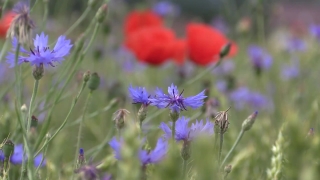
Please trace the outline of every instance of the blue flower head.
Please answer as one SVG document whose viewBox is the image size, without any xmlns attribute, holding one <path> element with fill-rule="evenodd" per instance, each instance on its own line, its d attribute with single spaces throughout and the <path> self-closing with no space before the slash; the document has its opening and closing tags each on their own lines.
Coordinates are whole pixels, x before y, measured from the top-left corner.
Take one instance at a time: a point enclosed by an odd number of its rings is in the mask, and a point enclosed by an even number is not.
<svg viewBox="0 0 320 180">
<path fill-rule="evenodd" d="M 165 156 L 168 150 L 168 143 L 163 138 L 159 138 L 157 142 L 156 146 L 153 150 L 149 151 L 145 150 L 140 150 L 139 153 L 139 158 L 142 164 L 142 165 L 153 164 L 160 162 Z"/>
<path fill-rule="evenodd" d="M 300 51 L 302 52 L 306 50 L 307 46 L 306 42 L 301 39 L 300 39 L 296 37 L 292 37 L 287 40 L 286 48 L 288 52 L 295 52 Z"/>
<path fill-rule="evenodd" d="M 265 50 L 260 47 L 255 45 L 250 45 L 248 49 L 248 55 L 250 58 L 251 62 L 255 68 L 262 70 L 267 70 L 271 67 L 273 60 L 271 56 Z"/>
<path fill-rule="evenodd" d="M 180 12 L 180 11 L 179 7 L 174 4 L 173 4 L 169 1 L 160 1 L 156 3 L 155 4 L 152 9 L 154 10 L 152 11 L 161 16 L 165 16 L 169 15 L 174 16 L 178 15 Z"/>
<path fill-rule="evenodd" d="M 185 98 L 183 96 L 183 90 L 180 94 L 178 88 L 174 84 L 170 84 L 172 85 L 168 88 L 168 95 L 164 93 L 161 89 L 157 88 L 156 91 L 156 95 L 154 98 L 150 98 L 151 105 L 157 106 L 159 108 L 165 108 L 169 107 L 172 111 L 179 112 L 185 110 L 187 110 L 187 106 L 193 109 L 196 109 L 200 107 L 204 104 L 204 99 L 206 98 L 205 94 L 205 90 L 194 96 L 192 96 Z"/>
<path fill-rule="evenodd" d="M 133 103 L 140 103 L 146 105 L 146 106 L 149 105 L 150 101 L 149 103 L 149 95 L 145 88 L 143 87 L 137 87 L 135 88 L 131 86 L 127 89 L 129 90 L 130 97 L 133 101 Z"/>
<path fill-rule="evenodd" d="M 168 142 L 161 138 L 159 138 L 157 142 L 156 146 L 154 150 L 148 151 L 140 149 L 138 155 L 142 165 L 151 164 L 157 163 L 162 160 L 167 152 L 168 148 Z M 113 137 L 109 144 L 114 151 L 116 159 L 121 160 L 121 148 L 123 141 L 123 139 L 117 140 L 116 137 Z"/>
<path fill-rule="evenodd" d="M 319 41 L 320 41 L 320 25 L 311 25 L 309 28 L 310 34 L 314 37 Z"/>
<path fill-rule="evenodd" d="M 58 39 L 56 44 L 52 50 L 50 50 L 48 43 L 48 36 L 46 35 L 42 32 L 40 35 L 36 35 L 36 37 L 34 40 L 34 49 L 30 49 L 30 51 L 28 51 L 22 47 L 20 47 L 20 52 L 26 55 L 22 56 L 19 56 L 18 59 L 17 65 L 19 65 L 23 63 L 24 62 L 29 63 L 32 65 L 40 66 L 41 65 L 49 65 L 53 66 L 57 62 L 59 63 L 64 60 L 64 57 L 68 55 L 72 46 L 71 41 L 65 38 L 67 37 L 61 35 Z M 6 58 L 8 64 L 9 62 L 11 68 L 15 66 L 15 55 L 13 52 L 9 52 Z M 12 50 L 15 51 L 18 45 L 18 41 L 17 38 L 13 38 L 12 43 L 13 47 Z"/>
<path fill-rule="evenodd" d="M 22 144 L 18 144 L 16 145 L 15 145 L 13 154 L 11 155 L 10 160 L 11 163 L 16 165 L 18 164 L 22 164 L 24 151 L 23 150 L 23 146 Z M 46 160 L 44 159 L 42 163 L 41 165 L 41 163 L 43 156 L 42 152 L 41 154 L 40 154 L 34 158 L 34 166 L 37 167 L 41 166 L 42 167 L 46 165 Z M 0 151 L 0 161 L 2 161 L 4 160 L 4 156 L 1 150 Z"/>
<path fill-rule="evenodd" d="M 208 120 L 207 119 L 205 125 L 203 121 L 203 120 L 198 121 L 197 119 L 196 122 L 191 124 L 191 127 L 189 127 L 189 119 L 186 118 L 182 116 L 176 121 L 175 128 L 175 140 L 178 141 L 190 141 L 201 134 L 206 134 L 211 135 L 213 134 L 213 130 L 214 124 L 212 123 Z M 172 135 L 172 131 L 171 129 L 166 123 L 162 122 L 159 127 L 164 131 L 164 138 L 166 139 L 170 139 Z"/>
<path fill-rule="evenodd" d="M 296 78 L 300 75 L 300 71 L 299 64 L 298 60 L 294 60 L 291 64 L 289 64 L 282 66 L 281 72 L 281 76 L 283 80 L 288 80 Z"/>
</svg>

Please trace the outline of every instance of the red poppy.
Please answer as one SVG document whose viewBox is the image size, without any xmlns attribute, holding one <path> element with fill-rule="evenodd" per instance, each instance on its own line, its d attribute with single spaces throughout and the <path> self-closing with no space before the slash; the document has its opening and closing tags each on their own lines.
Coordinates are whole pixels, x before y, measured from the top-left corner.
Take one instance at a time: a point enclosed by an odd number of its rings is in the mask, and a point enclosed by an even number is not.
<svg viewBox="0 0 320 180">
<path fill-rule="evenodd" d="M 149 10 L 145 10 L 147 11 L 134 11 L 127 15 L 126 19 L 124 23 L 124 31 L 126 36 L 135 31 L 145 27 L 159 27 L 163 25 L 163 23 L 161 17 Z"/>
<path fill-rule="evenodd" d="M 14 12 L 9 12 L 7 13 L 6 13 L 0 21 L 0 38 L 6 38 L 7 30 L 8 30 L 10 26 L 12 21 L 16 15 Z"/>
<path fill-rule="evenodd" d="M 169 29 L 162 27 L 150 27 L 146 28 L 143 28 L 132 33 L 128 36 L 125 43 L 128 48 L 134 53 L 139 61 L 155 66 L 160 65 L 173 56 L 173 51 L 172 49 L 173 43 L 176 39 L 173 31 Z"/>
<path fill-rule="evenodd" d="M 181 65 L 183 64 L 186 58 L 186 51 L 187 49 L 186 44 L 186 40 L 182 39 L 177 39 L 177 40 L 173 42 L 173 58 L 176 63 L 176 64 Z"/>
<path fill-rule="evenodd" d="M 196 23 L 190 23 L 187 27 L 187 45 L 188 53 L 190 60 L 199 65 L 205 66 L 209 64 L 218 60 L 220 51 L 223 47 L 225 45 L 230 42 L 221 32 L 214 28 L 210 26 L 204 24 Z M 229 57 L 234 56 L 237 52 L 237 45 L 233 42 L 228 56 Z"/>
</svg>

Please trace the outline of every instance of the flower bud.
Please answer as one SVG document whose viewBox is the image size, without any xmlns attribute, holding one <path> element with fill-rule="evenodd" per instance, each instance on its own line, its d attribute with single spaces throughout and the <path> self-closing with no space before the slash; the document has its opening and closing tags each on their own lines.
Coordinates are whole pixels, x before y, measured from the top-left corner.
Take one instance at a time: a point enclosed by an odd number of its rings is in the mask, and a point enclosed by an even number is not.
<svg viewBox="0 0 320 180">
<path fill-rule="evenodd" d="M 86 71 L 83 75 L 83 80 L 84 82 L 88 82 L 88 81 L 90 78 L 90 71 Z"/>
<path fill-rule="evenodd" d="M 169 114 L 170 118 L 171 118 L 172 122 L 176 122 L 179 117 L 180 113 L 176 111 L 171 110 Z"/>
<path fill-rule="evenodd" d="M 3 154 L 5 158 L 9 159 L 12 154 L 13 154 L 14 150 L 14 145 L 12 141 L 10 140 L 6 140 L 4 143 L 4 144 L 2 148 Z"/>
<path fill-rule="evenodd" d="M 125 120 L 125 116 L 130 113 L 128 110 L 124 109 L 120 109 L 118 110 L 114 113 L 114 117 L 113 119 L 115 122 L 117 129 L 119 129 L 119 130 L 123 128 L 124 126 Z"/>
<path fill-rule="evenodd" d="M 26 104 L 23 104 L 21 107 L 21 112 L 25 113 L 26 111 L 27 113 L 27 108 Z"/>
<path fill-rule="evenodd" d="M 224 170 L 228 175 L 230 173 L 232 169 L 232 165 L 227 165 L 228 166 L 225 166 Z"/>
<path fill-rule="evenodd" d="M 88 0 L 88 7 L 92 8 L 96 5 L 98 1 L 96 0 Z"/>
<path fill-rule="evenodd" d="M 31 128 L 37 128 L 38 124 L 38 119 L 34 116 L 32 116 L 31 119 Z"/>
<path fill-rule="evenodd" d="M 78 38 L 75 43 L 75 54 L 81 53 L 80 52 L 82 49 L 84 45 L 85 41 L 85 33 L 82 33 Z"/>
<path fill-rule="evenodd" d="M 255 112 L 252 114 L 246 119 L 244 121 L 242 125 L 242 127 L 243 131 L 247 131 L 251 129 L 252 125 L 253 125 L 258 114 L 257 110 L 256 112 Z"/>
<path fill-rule="evenodd" d="M 79 168 L 84 164 L 85 160 L 84 154 L 84 150 L 85 149 L 81 148 L 80 147 L 79 152 L 77 163 L 77 168 Z"/>
<path fill-rule="evenodd" d="M 99 75 L 95 72 L 93 73 L 92 73 L 88 82 L 88 86 L 91 91 L 93 91 L 97 89 L 99 87 L 100 83 L 100 79 Z"/>
<path fill-rule="evenodd" d="M 39 80 L 43 77 L 44 71 L 44 69 L 43 64 L 38 65 L 40 66 L 36 65 L 34 66 L 33 71 L 33 76 L 35 80 Z"/>
<path fill-rule="evenodd" d="M 229 42 L 225 45 L 224 45 L 220 51 L 220 55 L 219 53 L 220 58 L 222 58 L 228 55 L 230 51 L 231 47 L 231 43 Z"/>
<path fill-rule="evenodd" d="M 108 8 L 107 4 L 103 4 L 98 10 L 95 17 L 98 23 L 102 23 L 104 20 L 107 14 L 107 6 Z"/>
</svg>

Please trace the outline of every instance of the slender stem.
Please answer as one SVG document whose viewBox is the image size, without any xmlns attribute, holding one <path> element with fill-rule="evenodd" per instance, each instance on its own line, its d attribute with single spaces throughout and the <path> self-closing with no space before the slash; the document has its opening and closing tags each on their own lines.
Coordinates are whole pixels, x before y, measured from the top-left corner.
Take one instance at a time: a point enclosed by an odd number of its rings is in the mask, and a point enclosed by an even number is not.
<svg viewBox="0 0 320 180">
<path fill-rule="evenodd" d="M 31 13 L 32 11 L 37 4 L 38 4 L 39 0 L 36 0 L 31 9 L 30 10 Z"/>
<path fill-rule="evenodd" d="M 37 93 L 39 84 L 39 80 L 35 80 L 34 84 L 33 91 L 30 102 L 28 115 L 26 120 L 27 120 L 26 136 L 28 137 L 30 130 L 31 122 L 31 118 L 32 114 L 33 104 L 35 100 Z M 29 179 L 33 180 L 32 179 L 34 178 L 33 163 L 33 156 L 31 151 L 30 148 L 27 152 L 27 156 L 29 157 L 27 161 L 27 167 Z"/>
<path fill-rule="evenodd" d="M 175 129 L 176 121 L 172 121 L 172 139 L 176 138 L 175 137 Z"/>
<path fill-rule="evenodd" d="M 218 159 L 219 165 L 220 167 L 221 157 L 222 151 L 223 141 L 223 137 L 224 133 L 222 132 L 220 132 L 220 139 L 219 150 Z"/>
<path fill-rule="evenodd" d="M 18 66 L 18 62 L 20 49 L 21 44 L 18 42 L 15 52 L 15 75 L 17 88 L 16 90 L 18 102 L 18 106 L 21 106 L 21 86 L 20 82 L 21 76 L 20 78 L 21 67 Z"/>
<path fill-rule="evenodd" d="M 85 117 L 86 112 L 89 102 L 90 99 L 92 94 L 92 91 L 90 91 L 88 95 L 85 103 L 83 112 L 81 121 L 80 121 L 78 133 L 77 140 L 76 150 L 75 154 L 74 169 L 78 168 L 77 167 L 78 152 L 80 147 L 81 138 L 82 132 L 82 128 Z M 72 173 L 72 175 L 71 179 L 74 179 L 74 173 Z"/>
<path fill-rule="evenodd" d="M 76 104 L 81 94 L 86 86 L 87 82 L 83 82 L 83 84 L 81 88 L 73 102 L 69 111 L 65 119 L 58 129 L 56 131 L 49 140 L 45 143 L 44 144 L 37 152 L 34 156 L 35 157 L 40 153 L 45 146 L 51 142 L 64 127 L 67 122 L 67 119 L 68 121 L 70 115 Z"/>
<path fill-rule="evenodd" d="M 183 161 L 182 174 L 183 180 L 185 180 L 187 176 L 187 172 L 188 174 L 187 169 L 187 162 L 188 161 L 184 160 Z"/>
<path fill-rule="evenodd" d="M 9 38 L 6 38 L 5 43 L 3 45 L 0 55 L 0 62 L 2 62 L 4 56 L 7 51 L 8 46 L 10 41 Z"/>
<path fill-rule="evenodd" d="M 36 175 L 37 173 L 41 167 L 45 159 L 49 145 L 49 144 L 45 147 L 44 152 L 42 158 L 39 165 L 36 170 L 35 173 Z"/>
<path fill-rule="evenodd" d="M 85 18 L 89 13 L 91 9 L 90 7 L 87 7 L 85 10 L 76 22 L 63 34 L 67 35 L 70 34 L 77 26 L 78 28 L 78 26 Z"/>
<path fill-rule="evenodd" d="M 6 8 L 9 0 L 5 0 L 2 6 L 2 10 L 1 8 L 2 11 L 0 19 L 1 18 L 2 18 L 4 14 Z"/>
<path fill-rule="evenodd" d="M 220 166 L 220 168 L 222 167 L 228 158 L 234 150 L 236 146 L 237 146 L 241 139 L 244 134 L 244 132 L 245 132 L 242 128 L 235 142 L 232 147 L 229 151 L 227 155 L 225 157 Z"/>
<path fill-rule="evenodd" d="M 45 29 L 48 16 L 48 9 L 49 1 L 48 3 L 49 0 L 48 1 L 44 1 L 44 13 L 42 23 L 42 30 L 44 30 Z"/>
<path fill-rule="evenodd" d="M 209 67 L 200 73 L 196 76 L 185 83 L 185 86 L 190 85 L 194 83 L 204 76 L 208 73 L 212 71 L 214 69 L 219 66 L 222 60 L 222 58 L 220 58 L 217 63 L 212 66 Z"/>
</svg>

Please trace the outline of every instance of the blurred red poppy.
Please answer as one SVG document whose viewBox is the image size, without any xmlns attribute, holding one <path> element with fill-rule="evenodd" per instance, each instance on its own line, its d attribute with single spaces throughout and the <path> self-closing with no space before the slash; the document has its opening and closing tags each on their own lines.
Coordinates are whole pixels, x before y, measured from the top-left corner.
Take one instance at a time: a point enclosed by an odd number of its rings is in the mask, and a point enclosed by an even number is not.
<svg viewBox="0 0 320 180">
<path fill-rule="evenodd" d="M 149 10 L 145 10 L 147 11 L 134 11 L 127 15 L 126 19 L 124 23 L 124 31 L 126 36 L 135 31 L 145 27 L 159 27 L 163 25 L 163 23 L 161 17 Z"/>
<path fill-rule="evenodd" d="M 178 39 L 173 42 L 173 60 L 174 60 L 176 64 L 181 65 L 183 64 L 186 58 L 187 49 L 186 44 L 186 40 L 182 39 Z"/>
<path fill-rule="evenodd" d="M 196 23 L 190 23 L 187 27 L 187 47 L 188 55 L 191 61 L 198 65 L 205 66 L 209 64 L 218 60 L 220 51 L 223 47 L 225 45 L 230 41 L 221 32 L 214 28 L 210 26 L 204 24 Z M 237 52 L 237 45 L 232 42 L 232 45 L 228 55 L 228 57 L 234 56 Z"/>
<path fill-rule="evenodd" d="M 12 21 L 16 15 L 14 12 L 7 12 L 0 21 L 0 38 L 6 38 L 7 30 L 8 30 L 10 26 Z"/>
<path fill-rule="evenodd" d="M 173 47 L 175 39 L 175 35 L 173 31 L 169 29 L 162 27 L 149 27 L 147 28 L 143 28 L 132 33 L 127 37 L 125 43 L 128 48 L 133 52 L 139 61 L 155 66 L 160 65 L 171 58 L 172 58 L 173 54 Z"/>
</svg>

